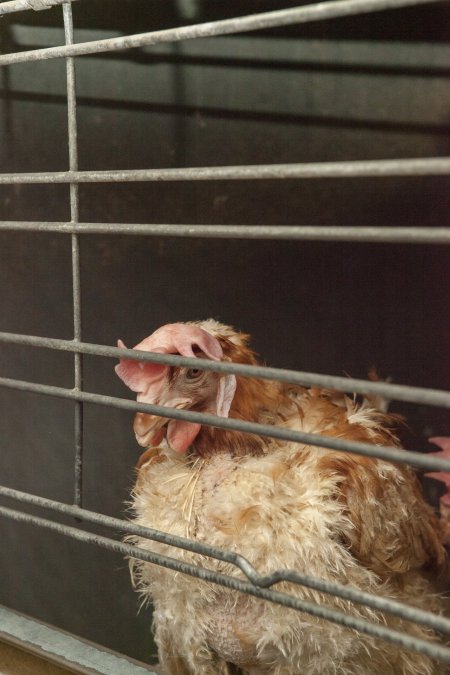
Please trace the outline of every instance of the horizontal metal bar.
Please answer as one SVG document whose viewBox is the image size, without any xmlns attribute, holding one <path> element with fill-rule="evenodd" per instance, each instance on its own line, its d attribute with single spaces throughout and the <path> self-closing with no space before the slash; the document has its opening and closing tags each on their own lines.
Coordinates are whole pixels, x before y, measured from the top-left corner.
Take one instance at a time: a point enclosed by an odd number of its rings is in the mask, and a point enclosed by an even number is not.
<svg viewBox="0 0 450 675">
<path fill-rule="evenodd" d="M 214 361 L 208 359 L 194 358 L 100 345 L 60 339 L 0 332 L 0 342 L 63 351 L 115 358 L 124 358 L 179 367 L 193 367 L 209 371 L 233 374 L 288 383 L 303 386 L 317 386 L 359 394 L 371 394 L 394 400 L 450 408 L 450 391 L 440 390 L 381 382 L 373 382 L 365 380 L 284 369 Z"/>
<path fill-rule="evenodd" d="M 124 235 L 226 239 L 323 241 L 328 242 L 339 241 L 369 243 L 441 244 L 450 244 L 450 228 L 442 227 L 422 227 L 326 226 L 293 226 L 277 225 L 273 226 L 221 225 L 180 225 L 112 223 L 79 223 L 57 222 L 5 221 L 0 221 L 0 231 L 15 231 L 93 234 Z"/>
<path fill-rule="evenodd" d="M 54 6 L 66 3 L 68 0 L 9 0 L 0 4 L 0 16 L 23 11 L 30 10 L 39 11 L 49 9 Z M 72 2 L 77 0 L 69 0 Z"/>
<path fill-rule="evenodd" d="M 105 647 L 80 638 L 72 634 L 26 616 L 20 613 L 0 605 L 0 643 L 6 643 L 20 649 L 20 653 L 26 652 L 44 660 L 46 664 L 54 664 L 59 666 L 57 673 L 88 673 L 101 675 L 158 675 L 151 666 L 138 662 L 123 654 L 116 653 Z M 15 667 L 12 672 L 6 663 L 1 663 L 3 673 L 11 672 L 20 673 Z M 36 672 L 43 673 L 41 666 L 42 660 L 35 664 Z M 24 663 L 24 672 L 32 673 L 33 668 L 31 664 L 26 668 Z M 46 673 L 55 672 L 49 665 L 49 670 L 45 669 Z"/>
<path fill-rule="evenodd" d="M 440 0 L 326 0 L 326 1 L 298 7 L 192 25 L 126 36 L 69 45 L 8 54 L 0 56 L 0 66 L 70 56 L 79 56 L 141 47 L 163 43 L 171 43 L 186 40 L 247 32 L 348 16 L 417 5 L 429 4 Z"/>
<path fill-rule="evenodd" d="M 70 171 L 23 173 L 8 173 L 0 174 L 0 184 L 36 184 L 134 182 L 157 181 L 205 181 L 228 180 L 258 180 L 303 179 L 388 177 L 396 176 L 400 177 L 432 175 L 450 175 L 450 157 L 417 158 L 323 162 L 258 165 L 219 166 L 151 169 Z"/>
<path fill-rule="evenodd" d="M 354 587 L 307 576 L 292 570 L 276 570 L 270 574 L 262 576 L 258 572 L 245 557 L 231 551 L 222 550 L 210 545 L 138 525 L 132 522 L 115 518 L 31 494 L 0 486 L 0 495 L 20 502 L 47 509 L 128 534 L 135 535 L 229 563 L 241 570 L 252 584 L 262 588 L 268 588 L 278 583 L 285 581 L 304 586 L 386 612 L 404 619 L 425 625 L 432 629 L 450 635 L 450 620 L 432 613 L 383 597 L 377 596 L 360 590 Z"/>
<path fill-rule="evenodd" d="M 319 605 L 313 602 L 300 599 L 278 591 L 256 587 L 252 583 L 180 561 L 174 558 L 155 553 L 96 534 L 91 533 L 46 519 L 1 506 L 0 514 L 15 521 L 30 524 L 48 529 L 62 535 L 71 537 L 80 542 L 93 544 L 120 554 L 154 564 L 244 593 L 299 611 L 308 613 L 358 631 L 367 635 L 383 639 L 411 650 L 426 654 L 431 658 L 450 663 L 450 648 L 414 637 L 406 633 L 385 627 L 332 608 L 326 605 Z"/>
<path fill-rule="evenodd" d="M 373 445 L 339 438 L 291 430 L 273 425 L 254 423 L 233 418 L 225 418 L 206 413 L 202 413 L 142 403 L 125 399 L 63 388 L 7 378 L 0 378 L 0 387 L 29 392 L 42 395 L 107 406 L 137 412 L 142 412 L 164 418 L 181 420 L 221 428 L 292 442 L 322 447 L 350 453 L 379 458 L 387 461 L 411 464 L 425 469 L 450 472 L 450 460 L 447 460 L 393 447 Z"/>
</svg>

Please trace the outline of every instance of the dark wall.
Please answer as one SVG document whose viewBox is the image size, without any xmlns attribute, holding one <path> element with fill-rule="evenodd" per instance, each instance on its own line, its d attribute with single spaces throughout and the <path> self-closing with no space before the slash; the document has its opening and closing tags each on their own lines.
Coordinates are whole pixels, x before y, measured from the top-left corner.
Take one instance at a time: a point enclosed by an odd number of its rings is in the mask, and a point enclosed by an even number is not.
<svg viewBox="0 0 450 675">
<path fill-rule="evenodd" d="M 437 5 L 278 30 L 77 59 L 77 80 L 80 169 L 141 168 L 441 156 L 449 155 L 449 7 Z M 445 248 L 417 245 L 242 241 L 86 235 L 81 240 L 83 339 L 113 345 L 119 336 L 131 346 L 164 322 L 214 317 L 253 334 L 256 350 L 269 365 L 364 377 L 371 366 L 402 383 L 447 389 L 449 380 L 448 257 Z M 448 178 L 429 178 L 110 184 L 80 186 L 81 219 L 86 222 L 353 225 L 446 225 L 450 211 Z M 3 519 L 0 525 L 1 551 L 0 602 L 144 660 L 151 650 L 149 610 L 137 614 L 138 599 L 131 590 L 126 563 L 120 556 Z M 72 338 L 71 243 L 67 235 L 0 232 L 0 330 L 62 338 Z M 0 483 L 70 503 L 73 497 L 73 405 L 69 402 L 0 389 Z M 62 170 L 68 169 L 64 62 L 57 60 L 4 68 L 1 74 L 0 172 Z M 88 404 L 85 408 L 84 505 L 111 515 L 124 516 L 138 451 L 131 431 L 132 414 Z M 73 4 L 77 41 L 143 31 L 279 7 L 277 2 L 103 2 Z M 68 220 L 68 186 L 0 186 L 0 220 Z M 73 386 L 71 355 L 0 345 L 0 375 L 68 387 Z M 61 7 L 50 11 L 6 17 L 0 24 L 1 49 L 6 52 L 63 43 Z M 394 409 L 406 414 L 410 426 L 409 447 L 427 450 L 427 436 L 449 434 L 448 417 L 439 409 L 393 404 Z M 89 391 L 127 397 L 109 359 L 85 357 L 85 388 Z"/>
</svg>

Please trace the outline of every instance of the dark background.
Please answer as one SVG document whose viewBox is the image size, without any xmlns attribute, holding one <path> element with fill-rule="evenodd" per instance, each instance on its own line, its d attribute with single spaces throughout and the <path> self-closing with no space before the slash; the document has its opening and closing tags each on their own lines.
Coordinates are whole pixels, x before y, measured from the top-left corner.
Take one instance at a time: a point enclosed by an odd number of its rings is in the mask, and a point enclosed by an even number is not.
<svg viewBox="0 0 450 675">
<path fill-rule="evenodd" d="M 450 155 L 450 9 L 439 4 L 261 32 L 76 59 L 80 169 L 148 168 L 440 156 Z M 444 247 L 418 245 L 244 241 L 84 235 L 81 241 L 83 340 L 111 346 L 120 337 L 132 346 L 163 323 L 214 317 L 253 334 L 255 348 L 269 365 L 365 378 L 370 366 L 399 383 L 448 389 L 449 376 L 448 255 Z M 446 226 L 450 212 L 449 178 L 426 178 L 112 184 L 79 186 L 82 222 Z M 126 562 L 120 556 L 27 526 L 0 521 L 0 602 L 145 661 L 151 650 L 149 609 L 137 615 L 138 599 L 131 589 Z M 0 232 L 0 330 L 69 339 L 73 335 L 70 244 L 68 235 Z M 0 483 L 71 504 L 73 497 L 73 403 L 0 389 Z M 67 170 L 68 164 L 64 60 L 8 66 L 0 71 L 0 172 Z M 76 42 L 281 8 L 278 2 L 90 0 L 73 3 Z M 85 405 L 84 506 L 123 518 L 137 454 L 130 412 Z M 70 220 L 68 185 L 0 186 L 0 220 Z M 0 375 L 66 387 L 73 387 L 73 356 L 0 344 Z M 2 52 L 63 44 L 62 9 L 8 16 L 0 21 Z M 408 416 L 408 447 L 429 451 L 428 436 L 450 434 L 448 418 L 442 409 L 393 403 L 392 409 Z M 85 390 L 127 397 L 109 359 L 85 357 Z M 436 483 L 428 481 L 430 498 L 436 498 Z"/>
</svg>

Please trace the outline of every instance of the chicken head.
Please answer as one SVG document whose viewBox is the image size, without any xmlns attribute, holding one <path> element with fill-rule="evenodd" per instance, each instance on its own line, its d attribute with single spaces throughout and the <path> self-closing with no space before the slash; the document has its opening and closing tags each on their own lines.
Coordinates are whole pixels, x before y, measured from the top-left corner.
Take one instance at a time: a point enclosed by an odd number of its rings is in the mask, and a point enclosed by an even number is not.
<svg viewBox="0 0 450 675">
<path fill-rule="evenodd" d="M 137 402 L 210 413 L 227 418 L 236 388 L 236 379 L 234 375 L 216 373 L 194 368 L 180 368 L 122 358 L 115 369 L 117 374 L 128 387 L 137 394 Z M 223 350 L 217 338 L 199 325 L 179 323 L 164 325 L 135 346 L 136 350 L 166 354 L 176 354 L 188 357 L 198 357 L 219 361 L 223 359 Z M 157 416 L 144 413 L 137 413 L 134 422 L 134 430 L 138 443 L 144 447 L 159 445 L 165 436 L 170 447 L 179 452 L 185 452 L 194 441 L 201 429 L 200 424 L 177 420 L 168 420 Z M 124 343 L 119 339 L 118 346 L 125 347 Z"/>
</svg>

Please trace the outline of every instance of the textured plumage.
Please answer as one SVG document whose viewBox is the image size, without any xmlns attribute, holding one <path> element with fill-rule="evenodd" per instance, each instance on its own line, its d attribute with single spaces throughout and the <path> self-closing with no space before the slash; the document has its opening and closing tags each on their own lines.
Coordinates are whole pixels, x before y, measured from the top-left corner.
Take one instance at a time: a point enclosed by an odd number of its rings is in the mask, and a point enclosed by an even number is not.
<svg viewBox="0 0 450 675">
<path fill-rule="evenodd" d="M 440 515 L 444 532 L 444 539 L 445 543 L 450 544 L 450 474 L 442 472 L 431 472 L 424 475 L 434 478 L 444 484 L 447 489 L 440 499 Z M 446 459 L 450 459 L 450 437 L 435 437 L 428 440 L 442 449 L 441 450 L 430 454 Z"/>
<path fill-rule="evenodd" d="M 439 522 L 423 499 L 416 479 L 409 467 L 326 449 L 175 422 L 138 413 L 135 420 L 136 439 L 147 449 L 141 457 L 132 505 L 136 522 L 243 554 L 263 574 L 287 567 L 309 575 L 342 583 L 430 610 L 440 611 L 440 601 L 425 577 L 425 570 L 438 570 L 446 562 Z M 154 603 L 154 629 L 162 666 L 172 675 L 212 675 L 241 672 L 249 674 L 302 675 L 355 674 L 428 675 L 445 671 L 427 657 L 406 651 L 323 620 L 138 561 L 132 561 L 133 576 L 139 590 Z M 400 445 L 393 429 L 397 419 L 374 408 L 369 399 L 360 403 L 342 393 L 204 372 L 122 361 L 116 372 L 137 393 L 140 401 L 204 411 L 305 431 L 381 445 Z M 246 336 L 210 320 L 193 324 L 173 324 L 158 330 L 137 348 L 228 360 L 240 363 L 257 363 Z M 433 637 L 429 630 L 310 589 L 284 583 L 276 588 L 423 637 Z M 134 539 L 140 546 L 198 564 L 199 556 L 143 539 Z M 234 576 L 243 576 L 235 567 L 207 558 L 207 567 Z"/>
</svg>

